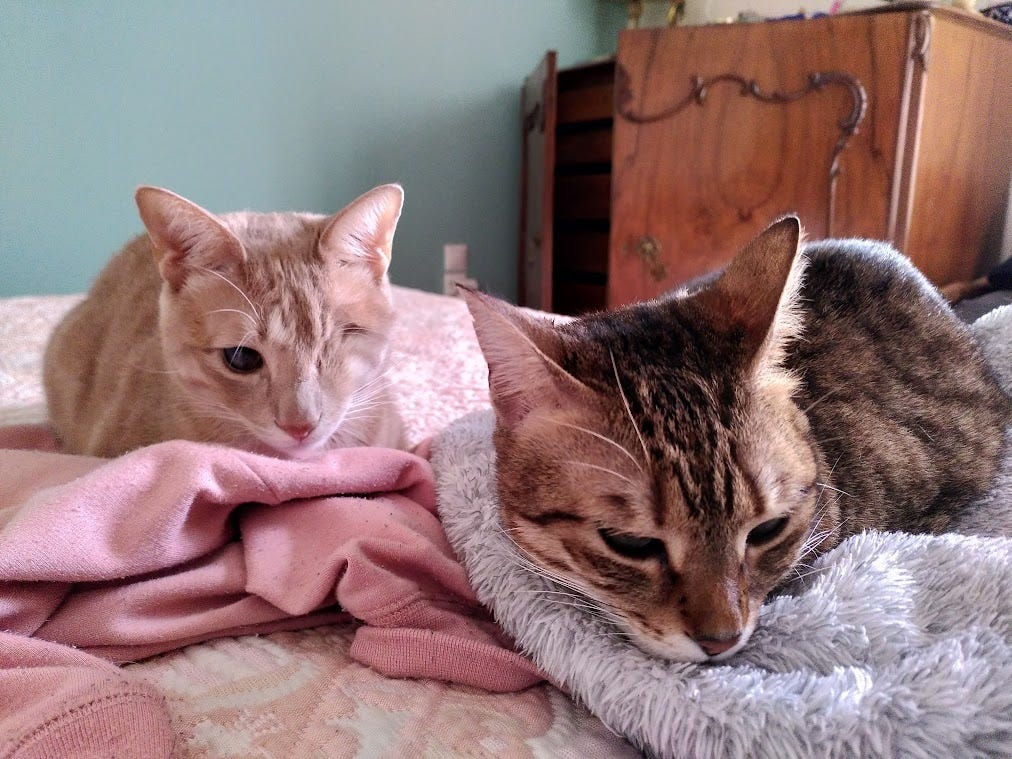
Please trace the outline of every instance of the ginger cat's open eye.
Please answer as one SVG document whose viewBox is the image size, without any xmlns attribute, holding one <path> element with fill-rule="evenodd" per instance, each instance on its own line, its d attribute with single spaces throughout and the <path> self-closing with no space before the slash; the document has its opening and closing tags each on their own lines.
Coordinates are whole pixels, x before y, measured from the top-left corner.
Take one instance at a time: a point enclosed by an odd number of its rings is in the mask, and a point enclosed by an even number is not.
<svg viewBox="0 0 1012 759">
<path fill-rule="evenodd" d="M 634 536 L 600 528 L 598 531 L 604 543 L 615 552 L 628 558 L 641 559 L 653 558 L 665 555 L 665 545 L 660 539 L 638 536 Z"/>
<path fill-rule="evenodd" d="M 253 349 L 247 347 L 237 346 L 222 349 L 222 354 L 223 360 L 227 368 L 234 373 L 243 374 L 248 374 L 260 369 L 263 365 L 263 359 L 260 353 Z"/>
</svg>

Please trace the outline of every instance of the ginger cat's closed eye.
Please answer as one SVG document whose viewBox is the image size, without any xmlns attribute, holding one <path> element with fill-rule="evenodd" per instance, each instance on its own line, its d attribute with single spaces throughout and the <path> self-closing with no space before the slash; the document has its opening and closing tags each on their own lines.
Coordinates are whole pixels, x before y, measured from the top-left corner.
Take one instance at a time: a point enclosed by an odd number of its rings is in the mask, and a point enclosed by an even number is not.
<svg viewBox="0 0 1012 759">
<path fill-rule="evenodd" d="M 384 185 L 371 190 L 334 215 L 241 212 L 216 215 L 165 189 L 141 187 L 135 200 L 148 233 L 132 241 L 109 262 L 84 300 L 56 328 L 45 353 L 44 378 L 51 422 L 67 451 L 111 457 L 143 445 L 176 438 L 220 443 L 285 457 L 304 458 L 331 447 L 366 445 L 401 447 L 402 427 L 389 395 L 385 373 L 388 338 L 394 316 L 387 274 L 394 234 L 404 195 L 398 185 Z"/>
</svg>

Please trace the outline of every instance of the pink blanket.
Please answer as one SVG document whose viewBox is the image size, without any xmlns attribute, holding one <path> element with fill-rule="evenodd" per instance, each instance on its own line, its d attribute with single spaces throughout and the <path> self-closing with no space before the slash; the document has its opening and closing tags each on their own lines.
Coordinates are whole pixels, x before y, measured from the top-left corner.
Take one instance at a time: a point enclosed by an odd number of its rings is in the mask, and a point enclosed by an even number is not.
<svg viewBox="0 0 1012 759">
<path fill-rule="evenodd" d="M 213 637 L 301 628 L 339 621 L 359 623 L 351 654 L 390 676 L 431 677 L 498 691 L 519 690 L 542 679 L 532 664 L 502 644 L 498 631 L 476 603 L 462 568 L 456 561 L 436 517 L 433 478 L 427 462 L 411 454 L 385 449 L 334 450 L 309 463 L 284 461 L 220 447 L 177 441 L 158 444 L 109 461 L 39 450 L 0 450 L 0 735 L 0 756 L 118 756 L 169 757 L 174 742 L 160 695 L 105 660 L 128 662 Z M 45 436 L 28 428 L 0 431 L 0 445 L 23 444 L 45 448 Z"/>
</svg>

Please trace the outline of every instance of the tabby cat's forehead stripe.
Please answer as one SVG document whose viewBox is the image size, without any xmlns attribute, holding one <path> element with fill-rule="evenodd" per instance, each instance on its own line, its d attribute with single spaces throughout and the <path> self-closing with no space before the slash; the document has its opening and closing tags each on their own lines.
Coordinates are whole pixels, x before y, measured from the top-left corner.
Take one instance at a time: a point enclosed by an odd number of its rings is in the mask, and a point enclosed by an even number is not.
<svg viewBox="0 0 1012 759">
<path fill-rule="evenodd" d="M 724 488 L 724 506 L 725 516 L 730 517 L 734 512 L 735 502 L 734 479 L 730 456 L 725 461 L 724 475 L 723 476 L 724 480 L 723 484 Z"/>
<path fill-rule="evenodd" d="M 573 351 L 563 357 L 564 367 L 615 403 L 613 423 L 617 431 L 629 426 L 630 417 L 647 453 L 649 468 L 652 472 L 651 517 L 659 527 L 667 523 L 670 506 L 662 496 L 665 481 L 675 491 L 693 518 L 703 521 L 712 510 L 725 514 L 732 513 L 736 496 L 733 465 L 730 460 L 730 426 L 735 412 L 724 405 L 738 403 L 735 381 L 740 382 L 731 369 L 714 374 L 704 329 L 675 319 L 659 320 L 653 311 L 632 308 L 618 324 L 609 324 L 601 318 L 591 318 L 582 327 L 583 351 Z M 606 381 L 610 368 L 619 386 Z M 711 372 L 701 371 L 709 364 Z"/>
</svg>

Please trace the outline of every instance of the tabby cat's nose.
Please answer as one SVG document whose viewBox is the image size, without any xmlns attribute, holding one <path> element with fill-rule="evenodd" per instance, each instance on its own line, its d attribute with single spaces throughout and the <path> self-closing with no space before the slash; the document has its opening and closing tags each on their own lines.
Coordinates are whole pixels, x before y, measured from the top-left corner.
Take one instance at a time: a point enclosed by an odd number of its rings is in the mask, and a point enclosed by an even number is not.
<svg viewBox="0 0 1012 759">
<path fill-rule="evenodd" d="M 306 439 L 312 432 L 316 425 L 313 423 L 300 423 L 286 424 L 278 423 L 278 427 L 296 440 L 300 442 Z"/>
<path fill-rule="evenodd" d="M 722 635 L 718 637 L 702 637 L 693 639 L 708 656 L 715 656 L 727 651 L 736 645 L 740 639 L 740 633 L 733 633 L 726 635 Z"/>
</svg>

